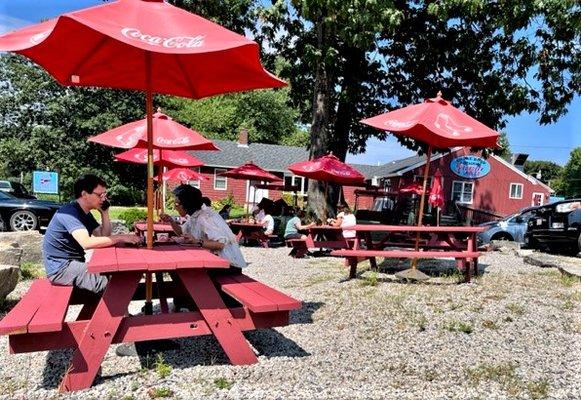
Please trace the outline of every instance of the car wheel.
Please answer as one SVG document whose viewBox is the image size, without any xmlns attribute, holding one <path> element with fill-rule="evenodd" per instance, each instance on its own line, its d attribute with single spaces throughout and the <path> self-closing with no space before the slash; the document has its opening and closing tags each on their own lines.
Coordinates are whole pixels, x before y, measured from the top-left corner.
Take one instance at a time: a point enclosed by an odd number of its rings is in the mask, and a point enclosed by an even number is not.
<svg viewBox="0 0 581 400">
<path fill-rule="evenodd" d="M 12 214 L 10 218 L 10 227 L 12 231 L 26 231 L 33 230 L 37 229 L 38 225 L 38 220 L 35 214 L 29 211 L 25 210 L 19 210 Z"/>
<path fill-rule="evenodd" d="M 513 239 L 511 235 L 504 233 L 499 233 L 501 234 L 497 234 L 492 237 L 491 240 L 504 241 L 513 241 Z"/>
</svg>

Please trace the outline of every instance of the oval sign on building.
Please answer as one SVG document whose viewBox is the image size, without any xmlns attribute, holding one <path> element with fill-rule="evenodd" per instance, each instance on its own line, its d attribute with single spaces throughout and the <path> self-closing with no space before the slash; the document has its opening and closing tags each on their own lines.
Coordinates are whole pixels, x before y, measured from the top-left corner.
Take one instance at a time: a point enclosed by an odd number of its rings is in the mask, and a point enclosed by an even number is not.
<svg viewBox="0 0 581 400">
<path fill-rule="evenodd" d="M 462 156 L 452 160 L 450 163 L 450 169 L 457 175 L 464 178 L 473 179 L 481 178 L 489 173 L 491 168 L 487 160 L 479 157 L 473 156 Z"/>
</svg>

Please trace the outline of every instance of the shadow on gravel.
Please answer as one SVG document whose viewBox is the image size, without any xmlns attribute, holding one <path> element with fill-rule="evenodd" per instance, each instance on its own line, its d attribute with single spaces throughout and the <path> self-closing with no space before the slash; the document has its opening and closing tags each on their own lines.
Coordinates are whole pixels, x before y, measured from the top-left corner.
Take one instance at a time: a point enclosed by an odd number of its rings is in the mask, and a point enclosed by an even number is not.
<svg viewBox="0 0 581 400">
<path fill-rule="evenodd" d="M 48 351 L 43 372 L 43 377 L 41 387 L 45 389 L 54 389 L 58 387 L 72 358 L 73 353 L 73 349 L 66 349 L 62 350 L 58 350 Z"/>
<path fill-rule="evenodd" d="M 306 324 L 313 323 L 313 319 L 312 316 L 314 313 L 326 303 L 320 302 L 303 302 L 301 308 L 297 310 L 291 311 L 289 319 L 289 324 Z"/>
<path fill-rule="evenodd" d="M 442 286 L 451 285 L 455 285 L 459 283 L 463 283 L 463 272 L 459 271 L 454 260 L 445 260 L 429 261 L 423 260 L 419 262 L 418 270 L 426 274 L 431 278 L 448 278 L 449 281 L 429 281 L 417 282 L 426 285 Z M 379 275 L 370 278 L 368 274 L 373 273 L 370 268 L 360 264 L 355 279 L 362 280 L 373 280 L 379 283 L 387 283 L 410 284 L 405 280 L 398 279 L 395 275 L 396 273 L 410 268 L 410 260 L 400 261 L 394 259 L 386 259 L 378 265 L 378 271 Z M 488 265 L 479 261 L 478 266 L 477 276 L 472 276 L 473 279 L 481 276 L 486 272 Z M 342 283 L 350 281 L 347 276 L 339 282 Z"/>
</svg>

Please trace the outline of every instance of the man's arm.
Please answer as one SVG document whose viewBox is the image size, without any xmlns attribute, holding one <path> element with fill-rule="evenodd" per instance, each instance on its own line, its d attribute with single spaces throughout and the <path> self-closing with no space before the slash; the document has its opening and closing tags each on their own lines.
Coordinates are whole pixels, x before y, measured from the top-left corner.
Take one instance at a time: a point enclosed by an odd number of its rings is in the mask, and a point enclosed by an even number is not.
<svg viewBox="0 0 581 400">
<path fill-rule="evenodd" d="M 109 210 L 103 211 L 99 209 L 99 211 L 101 214 L 101 222 L 100 226 L 96 228 L 93 232 L 93 236 L 97 237 L 101 236 L 111 236 L 112 231 L 109 213 Z"/>
<path fill-rule="evenodd" d="M 86 250 L 91 249 L 108 247 L 113 246 L 119 243 L 125 243 L 138 244 L 140 239 L 137 235 L 133 234 L 106 236 L 90 236 L 87 230 L 82 228 L 73 231 L 71 234 L 81 247 Z"/>
</svg>

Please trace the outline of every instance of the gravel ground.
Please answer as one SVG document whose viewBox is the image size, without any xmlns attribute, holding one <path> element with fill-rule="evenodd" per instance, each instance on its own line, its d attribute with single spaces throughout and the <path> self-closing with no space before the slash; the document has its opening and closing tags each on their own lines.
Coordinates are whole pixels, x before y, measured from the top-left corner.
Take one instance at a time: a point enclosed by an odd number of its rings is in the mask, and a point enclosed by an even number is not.
<svg viewBox="0 0 581 400">
<path fill-rule="evenodd" d="M 270 249 L 244 248 L 249 265 L 246 273 L 303 301 L 303 309 L 292 313 L 290 326 L 247 333 L 247 338 L 259 357 L 259 363 L 249 366 L 230 366 L 214 338 L 206 337 L 179 340 L 182 349 L 160 353 L 159 358 L 116 357 L 113 345 L 102 364 L 102 375 L 89 390 L 60 395 L 56 388 L 71 356 L 71 351 L 60 351 L 9 355 L 7 336 L 0 337 L 0 399 L 145 399 L 166 396 L 182 399 L 507 399 L 581 399 L 581 284 L 578 279 L 564 277 L 555 269 L 527 265 L 517 256 L 492 252 L 481 257 L 482 276 L 470 284 L 456 284 L 459 277 L 450 261 L 434 264 L 419 264 L 434 276 L 425 284 L 405 284 L 394 280 L 393 271 L 407 267 L 407 262 L 382 263 L 385 273 L 366 271 L 367 263 L 361 264 L 361 275 L 357 280 L 345 281 L 347 270 L 339 259 L 325 258 L 291 259 L 286 248 Z M 16 297 L 25 291 L 30 283 L 22 282 L 11 296 Z"/>
</svg>

